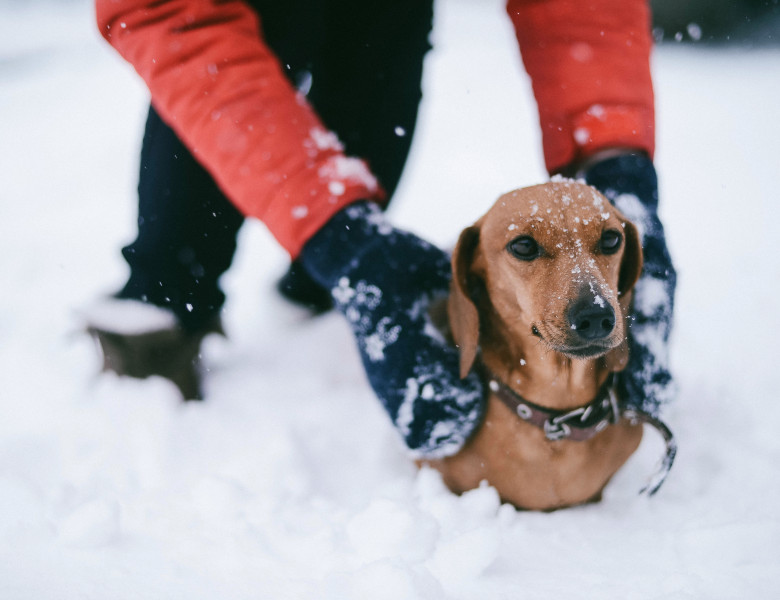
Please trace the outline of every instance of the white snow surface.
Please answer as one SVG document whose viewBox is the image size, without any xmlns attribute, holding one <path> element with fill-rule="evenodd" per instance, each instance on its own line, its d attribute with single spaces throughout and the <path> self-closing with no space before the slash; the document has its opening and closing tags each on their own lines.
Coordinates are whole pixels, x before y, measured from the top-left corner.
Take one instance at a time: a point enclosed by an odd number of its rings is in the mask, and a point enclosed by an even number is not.
<svg viewBox="0 0 780 600">
<path fill-rule="evenodd" d="M 246 224 L 235 266 L 225 278 L 227 340 L 213 336 L 204 346 L 207 402 L 182 404 L 168 382 L 127 380 L 99 373 L 100 361 L 90 340 L 80 332 L 82 308 L 121 285 L 127 273 L 118 249 L 133 238 L 137 164 L 148 94 L 131 69 L 98 38 L 87 0 L 57 3 L 0 1 L 0 278 L 0 409 L 0 595 L 1 599 L 326 599 L 699 599 L 780 597 L 780 410 L 776 375 L 780 257 L 776 242 L 780 211 L 776 190 L 780 51 L 663 46 L 654 55 L 659 124 L 658 155 L 662 212 L 680 278 L 672 358 L 680 395 L 665 416 L 680 442 L 677 462 L 663 489 L 652 500 L 636 494 L 660 455 L 661 441 L 649 430 L 640 450 L 611 482 L 601 503 L 548 514 L 516 512 L 486 486 L 458 497 L 447 492 L 436 473 L 416 470 L 366 383 L 347 325 L 336 313 L 311 320 L 275 298 L 273 283 L 285 267 L 285 257 L 259 223 Z M 500 0 L 438 1 L 433 51 L 427 58 L 424 102 L 410 163 L 390 215 L 395 222 L 447 247 L 504 191 L 544 181 L 535 107 Z"/>
</svg>

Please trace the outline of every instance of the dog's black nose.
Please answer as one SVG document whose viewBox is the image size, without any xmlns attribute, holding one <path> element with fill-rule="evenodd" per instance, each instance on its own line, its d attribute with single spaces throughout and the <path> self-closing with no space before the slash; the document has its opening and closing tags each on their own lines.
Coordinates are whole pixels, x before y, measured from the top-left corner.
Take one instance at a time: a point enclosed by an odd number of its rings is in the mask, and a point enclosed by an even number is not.
<svg viewBox="0 0 780 600">
<path fill-rule="evenodd" d="M 599 297 L 588 296 L 580 299 L 569 309 L 568 316 L 570 326 L 574 334 L 585 340 L 598 340 L 608 337 L 614 329 L 616 320 L 613 308 L 605 301 Z"/>
</svg>

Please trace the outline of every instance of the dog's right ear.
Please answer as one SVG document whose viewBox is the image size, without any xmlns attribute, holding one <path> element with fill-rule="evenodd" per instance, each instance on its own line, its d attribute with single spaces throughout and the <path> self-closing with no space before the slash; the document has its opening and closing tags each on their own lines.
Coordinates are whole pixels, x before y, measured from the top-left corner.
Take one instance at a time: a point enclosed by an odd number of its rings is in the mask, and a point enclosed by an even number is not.
<svg viewBox="0 0 780 600">
<path fill-rule="evenodd" d="M 453 339 L 460 351 L 460 378 L 465 378 L 470 371 L 476 358 L 479 342 L 480 321 L 477 307 L 471 295 L 471 269 L 480 234 L 480 222 L 465 229 L 461 234 L 452 255 L 452 278 L 448 308 L 448 316 Z"/>
</svg>

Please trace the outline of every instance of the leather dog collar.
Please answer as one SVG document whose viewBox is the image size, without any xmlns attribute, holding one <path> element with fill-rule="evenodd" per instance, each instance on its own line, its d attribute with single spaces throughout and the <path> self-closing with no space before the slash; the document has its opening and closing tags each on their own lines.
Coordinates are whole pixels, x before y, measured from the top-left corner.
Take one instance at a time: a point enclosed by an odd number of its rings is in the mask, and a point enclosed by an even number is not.
<svg viewBox="0 0 780 600">
<path fill-rule="evenodd" d="M 640 490 L 640 494 L 654 495 L 662 485 L 671 469 L 677 452 L 676 441 L 670 429 L 659 419 L 639 410 L 631 408 L 623 408 L 617 397 L 613 384 L 614 376 L 610 375 L 599 391 L 594 400 L 583 406 L 568 410 L 556 410 L 542 407 L 527 400 L 510 388 L 481 364 L 480 368 L 491 391 L 521 419 L 543 430 L 548 440 L 553 441 L 568 439 L 575 441 L 584 441 L 591 438 L 611 424 L 617 423 L 621 418 L 627 418 L 632 425 L 647 424 L 656 429 L 663 438 L 665 445 L 665 452 L 659 465 L 647 484 Z"/>
<path fill-rule="evenodd" d="M 621 412 L 610 376 L 594 399 L 586 405 L 567 410 L 557 410 L 543 407 L 529 401 L 510 388 L 491 373 L 485 369 L 489 388 L 508 407 L 523 420 L 543 430 L 547 439 L 553 441 L 568 439 L 575 441 L 584 441 L 591 438 L 611 424 L 619 421 Z"/>
</svg>

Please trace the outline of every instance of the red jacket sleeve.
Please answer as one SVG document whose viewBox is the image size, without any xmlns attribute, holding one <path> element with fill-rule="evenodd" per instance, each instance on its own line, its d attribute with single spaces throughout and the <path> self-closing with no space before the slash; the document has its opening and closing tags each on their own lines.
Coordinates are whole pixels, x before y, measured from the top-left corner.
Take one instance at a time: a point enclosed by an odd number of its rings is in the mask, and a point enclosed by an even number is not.
<svg viewBox="0 0 780 600">
<path fill-rule="evenodd" d="M 228 197 L 245 215 L 258 217 L 285 248 L 295 257 L 307 240 L 337 211 L 358 199 L 381 199 L 382 193 L 364 162 L 345 156 L 335 135 L 326 130 L 304 98 L 288 83 L 275 56 L 263 42 L 257 16 L 244 2 L 227 0 L 96 0 L 96 15 L 101 34 L 136 69 L 151 91 L 152 104 L 214 178 Z"/>
<path fill-rule="evenodd" d="M 551 173 L 606 147 L 631 147 L 645 150 L 652 156 L 654 149 L 654 100 L 649 61 L 652 44 L 650 13 L 647 0 L 508 0 L 507 9 L 515 28 L 524 64 L 531 79 L 539 110 L 546 166 Z"/>
</svg>

